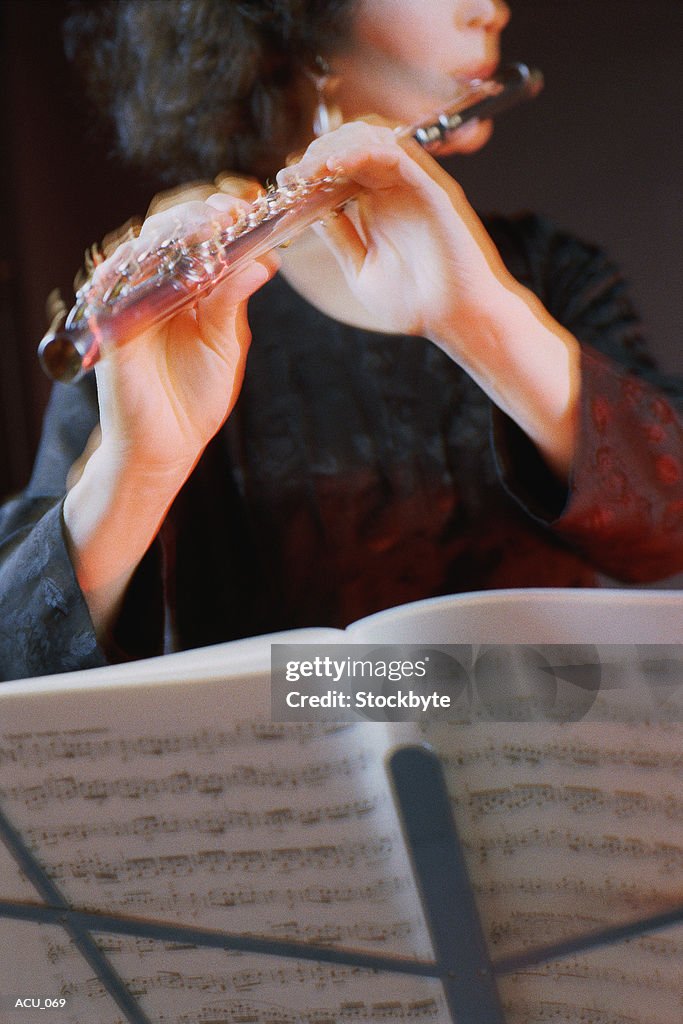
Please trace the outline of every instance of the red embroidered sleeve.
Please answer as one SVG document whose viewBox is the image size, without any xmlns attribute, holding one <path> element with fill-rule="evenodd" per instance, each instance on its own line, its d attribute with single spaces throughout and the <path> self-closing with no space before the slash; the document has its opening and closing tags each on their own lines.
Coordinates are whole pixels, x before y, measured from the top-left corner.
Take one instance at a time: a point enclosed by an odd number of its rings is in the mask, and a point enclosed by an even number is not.
<svg viewBox="0 0 683 1024">
<path fill-rule="evenodd" d="M 620 579 L 642 581 L 664 577 L 683 570 L 683 419 L 663 393 L 637 377 L 625 372 L 588 347 L 583 351 L 582 404 L 579 443 L 567 503 L 561 515 L 551 524 L 556 532 L 587 553 L 593 562 Z"/>
<path fill-rule="evenodd" d="M 581 416 L 577 453 L 568 489 L 561 487 L 524 433 L 496 409 L 493 415 L 494 444 L 500 475 L 507 490 L 533 519 L 544 524 L 582 554 L 598 570 L 625 581 L 640 582 L 666 578 L 683 570 L 683 416 L 659 389 L 622 368 L 587 345 L 582 350 L 582 389 Z"/>
</svg>

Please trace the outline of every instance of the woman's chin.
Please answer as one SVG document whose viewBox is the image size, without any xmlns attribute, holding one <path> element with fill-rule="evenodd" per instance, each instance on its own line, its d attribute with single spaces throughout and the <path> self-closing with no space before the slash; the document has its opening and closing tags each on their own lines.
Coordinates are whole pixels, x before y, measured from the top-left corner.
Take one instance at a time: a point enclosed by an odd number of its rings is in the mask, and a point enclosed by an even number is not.
<svg viewBox="0 0 683 1024">
<path fill-rule="evenodd" d="M 467 154 L 476 152 L 488 142 L 493 132 L 493 120 L 481 121 L 474 119 L 456 130 L 447 141 L 439 145 L 438 149 L 434 155 L 441 157 L 449 156 L 455 154 Z"/>
</svg>

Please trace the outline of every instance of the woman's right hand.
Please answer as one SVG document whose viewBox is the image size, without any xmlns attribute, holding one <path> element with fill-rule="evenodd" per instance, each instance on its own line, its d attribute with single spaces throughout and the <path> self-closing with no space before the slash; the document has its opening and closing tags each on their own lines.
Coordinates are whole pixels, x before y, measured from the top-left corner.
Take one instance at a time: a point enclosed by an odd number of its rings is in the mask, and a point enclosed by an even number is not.
<svg viewBox="0 0 683 1024">
<path fill-rule="evenodd" d="M 113 621 L 133 572 L 155 536 L 169 506 L 206 447 L 230 413 L 241 388 L 250 336 L 246 313 L 247 300 L 277 269 L 277 259 L 269 254 L 220 284 L 190 310 L 185 310 L 108 353 L 96 369 L 102 439 L 65 499 L 64 516 L 68 543 L 81 589 L 86 597 L 96 629 L 102 636 Z M 243 201 L 224 195 L 216 195 L 204 202 L 186 203 L 153 215 L 144 223 L 139 239 L 125 245 L 140 250 L 155 236 L 174 231 L 185 231 L 210 216 L 228 217 Z M 122 255 L 118 251 L 95 271 L 105 276 Z"/>
<path fill-rule="evenodd" d="M 275 257 L 266 256 L 217 286 L 208 296 L 199 299 L 195 306 L 140 334 L 133 342 L 113 349 L 97 364 L 96 371 L 103 446 L 114 463 L 135 466 L 141 471 L 185 478 L 205 446 L 220 428 L 239 394 L 250 337 L 245 305 L 249 296 L 270 278 L 277 265 Z M 147 218 L 137 239 L 127 245 L 133 252 L 148 248 L 150 241 L 173 233 L 186 234 L 213 216 L 220 216 L 222 227 L 245 201 L 223 195 L 214 195 L 205 202 L 188 202 Z M 95 273 L 106 275 L 109 259 Z M 118 262 L 121 257 L 115 254 L 110 260 Z"/>
</svg>

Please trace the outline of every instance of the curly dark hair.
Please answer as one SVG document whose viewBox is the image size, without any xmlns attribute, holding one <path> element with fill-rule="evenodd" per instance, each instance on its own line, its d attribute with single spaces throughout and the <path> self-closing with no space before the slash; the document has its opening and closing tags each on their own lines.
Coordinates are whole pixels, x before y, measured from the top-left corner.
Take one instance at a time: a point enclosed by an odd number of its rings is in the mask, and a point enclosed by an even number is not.
<svg viewBox="0 0 683 1024">
<path fill-rule="evenodd" d="M 84 75 L 91 99 L 114 121 L 118 151 L 127 159 L 147 169 L 165 183 L 210 177 L 227 168 L 264 179 L 275 174 L 289 152 L 306 144 L 301 127 L 311 121 L 316 96 L 302 69 L 313 69 L 316 56 L 338 53 L 348 40 L 356 0 L 109 0 L 103 3 L 74 3 L 65 23 L 65 50 Z"/>
</svg>

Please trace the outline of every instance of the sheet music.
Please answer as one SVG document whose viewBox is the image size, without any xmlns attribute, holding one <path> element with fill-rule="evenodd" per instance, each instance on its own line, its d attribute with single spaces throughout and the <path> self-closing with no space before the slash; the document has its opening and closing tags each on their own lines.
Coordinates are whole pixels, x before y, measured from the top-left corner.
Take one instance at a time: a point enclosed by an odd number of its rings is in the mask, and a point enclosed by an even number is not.
<svg viewBox="0 0 683 1024">
<path fill-rule="evenodd" d="M 0 804 L 66 897 L 76 906 L 207 927 L 267 935 L 429 959 L 431 948 L 381 762 L 391 743 L 427 738 L 442 759 L 493 958 L 664 910 L 683 901 L 682 726 L 504 724 L 358 725 L 276 725 L 270 724 L 267 680 L 253 678 L 229 682 L 195 682 L 133 691 L 125 687 L 52 693 L 4 701 L 0 742 Z M 97 941 L 156 1024 L 300 1024 L 320 1024 L 324 1021 L 449 1020 L 439 982 L 352 967 L 196 948 L 185 945 L 102 933 Z M 683 927 L 564 957 L 498 979 L 509 1024 L 669 1024 L 683 1017 Z M 124 1018 L 62 928 L 0 920 L 0 993 L 63 995 L 67 1008 L 37 1017 L 59 1024 L 122 1024 Z M 2 896 L 31 896 L 14 865 L 2 877 Z"/>
<path fill-rule="evenodd" d="M 71 905 L 81 908 L 319 944 L 432 959 L 432 951 L 382 764 L 386 741 L 382 726 L 271 725 L 266 680 L 244 683 L 196 683 L 137 693 L 133 702 L 126 688 L 43 695 L 28 705 L 12 698 L 3 703 L 1 806 Z M 151 1018 L 161 1024 L 298 1021 L 314 1020 L 447 1019 L 440 982 L 338 966 L 197 948 L 105 934 L 98 941 Z M 0 967 L 0 993 L 17 992 L 16 961 L 30 963 L 31 990 L 67 998 L 63 1018 L 51 1009 L 52 1019 L 80 1024 L 119 1022 L 121 1015 L 63 930 L 1 921 L 0 934 L 11 935 L 12 951 Z M 42 951 L 43 968 L 35 974 Z"/>
<path fill-rule="evenodd" d="M 681 725 L 570 724 L 498 724 L 457 726 L 432 723 L 423 730 L 441 757 L 493 959 L 654 914 L 683 903 L 683 729 Z M 586 952 L 499 978 L 499 989 L 510 1024 L 577 1024 L 666 1024 L 683 1019 L 683 926 Z"/>
</svg>

